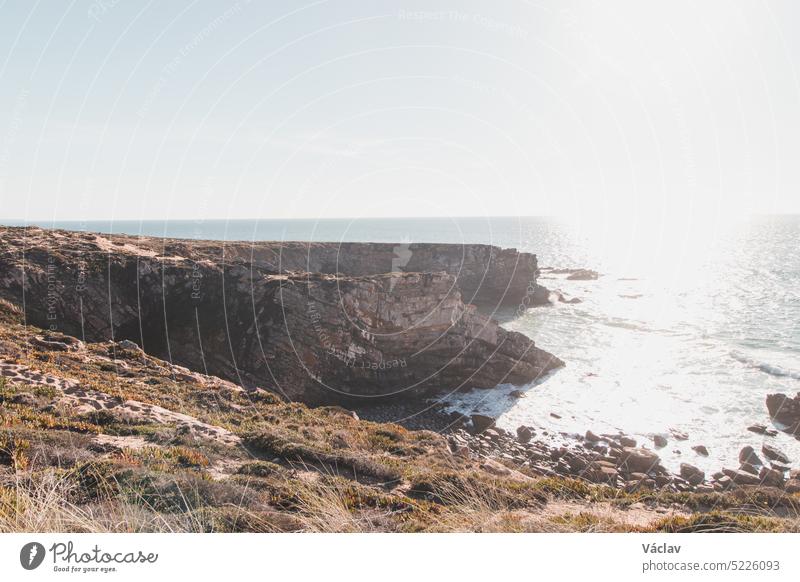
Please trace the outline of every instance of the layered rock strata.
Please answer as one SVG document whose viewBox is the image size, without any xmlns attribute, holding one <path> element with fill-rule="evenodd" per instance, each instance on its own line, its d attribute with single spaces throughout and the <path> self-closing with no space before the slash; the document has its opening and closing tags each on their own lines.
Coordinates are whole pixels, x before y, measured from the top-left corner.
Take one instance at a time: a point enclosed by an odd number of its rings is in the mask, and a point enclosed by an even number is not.
<svg viewBox="0 0 800 582">
<path fill-rule="evenodd" d="M 471 303 L 476 295 L 500 305 L 506 301 L 504 293 L 513 288 L 517 300 L 525 277 L 535 282 L 536 256 L 482 246 L 459 247 L 461 260 L 452 245 L 414 245 L 403 269 L 419 269 L 424 272 L 392 270 L 391 245 L 318 245 L 267 243 L 219 243 L 180 241 L 43 230 L 0 228 L 0 296 L 23 309 L 29 323 L 92 341 L 131 339 L 151 354 L 201 372 L 217 375 L 247 386 L 261 386 L 283 394 L 288 398 L 312 403 L 337 402 L 347 398 L 421 394 L 435 390 L 529 383 L 563 363 L 521 334 L 505 330 Z M 483 287 L 485 274 L 512 268 L 509 262 L 524 265 L 524 276 L 509 275 L 505 284 L 497 273 Z M 454 264 L 462 260 L 461 272 L 451 273 Z"/>
</svg>

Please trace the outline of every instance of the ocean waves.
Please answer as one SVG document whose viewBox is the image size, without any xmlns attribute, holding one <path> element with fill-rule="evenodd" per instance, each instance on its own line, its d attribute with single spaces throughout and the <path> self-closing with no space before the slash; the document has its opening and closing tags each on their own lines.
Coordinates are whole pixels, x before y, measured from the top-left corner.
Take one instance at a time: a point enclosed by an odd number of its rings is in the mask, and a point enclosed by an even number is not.
<svg viewBox="0 0 800 582">
<path fill-rule="evenodd" d="M 800 371 L 791 369 L 778 365 L 762 361 L 758 359 L 734 350 L 730 354 L 733 359 L 745 365 L 763 372 L 772 376 L 800 380 Z"/>
</svg>

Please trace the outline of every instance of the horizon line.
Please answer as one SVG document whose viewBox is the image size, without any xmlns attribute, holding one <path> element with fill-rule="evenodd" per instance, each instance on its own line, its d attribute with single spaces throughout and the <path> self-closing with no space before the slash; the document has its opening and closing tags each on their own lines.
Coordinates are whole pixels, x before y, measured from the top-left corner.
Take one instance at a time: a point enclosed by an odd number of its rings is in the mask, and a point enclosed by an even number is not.
<svg viewBox="0 0 800 582">
<path fill-rule="evenodd" d="M 561 214 L 541 214 L 539 215 L 473 215 L 451 216 L 430 215 L 424 216 L 377 216 L 355 217 L 286 217 L 272 218 L 266 217 L 252 218 L 246 217 L 224 218 L 101 218 L 79 219 L 75 218 L 59 219 L 38 219 L 0 218 L 0 225 L 10 226 L 6 222 L 19 223 L 92 223 L 105 222 L 109 223 L 118 222 L 186 222 L 201 223 L 207 221 L 243 222 L 256 221 L 325 221 L 348 220 L 352 221 L 363 220 L 385 220 L 456 219 L 516 219 L 539 218 L 571 218 L 575 215 Z M 756 212 L 733 215 L 739 217 L 800 216 L 800 211 L 790 211 L 786 212 Z"/>
</svg>

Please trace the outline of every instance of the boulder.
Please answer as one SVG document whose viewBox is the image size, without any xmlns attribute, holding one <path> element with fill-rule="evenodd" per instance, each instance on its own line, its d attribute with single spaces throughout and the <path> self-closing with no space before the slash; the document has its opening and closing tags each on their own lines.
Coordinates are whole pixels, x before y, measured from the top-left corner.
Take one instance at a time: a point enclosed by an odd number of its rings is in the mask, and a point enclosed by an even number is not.
<svg viewBox="0 0 800 582">
<path fill-rule="evenodd" d="M 705 480 L 705 473 L 697 467 L 687 463 L 681 463 L 680 468 L 680 476 L 692 485 L 697 485 L 701 483 Z"/>
<path fill-rule="evenodd" d="M 500 432 L 493 428 L 487 428 L 482 434 L 486 437 L 488 437 L 491 441 L 496 442 L 500 440 L 501 436 Z"/>
<path fill-rule="evenodd" d="M 782 452 L 776 448 L 770 445 L 764 444 L 762 447 L 762 452 L 768 459 L 782 463 L 787 464 L 790 462 L 787 456 Z"/>
<path fill-rule="evenodd" d="M 585 439 L 588 441 L 593 442 L 597 442 L 601 440 L 601 438 L 590 430 L 587 430 L 585 435 Z"/>
<path fill-rule="evenodd" d="M 565 295 L 559 292 L 557 296 L 559 302 L 567 304 L 578 304 L 583 302 L 580 298 L 576 297 L 567 298 Z"/>
<path fill-rule="evenodd" d="M 692 447 L 692 451 L 693 450 L 698 454 L 704 456 L 709 456 L 709 452 L 707 448 L 703 445 L 697 445 Z"/>
<path fill-rule="evenodd" d="M 38 337 L 33 337 L 29 340 L 33 346 L 46 351 L 70 351 L 70 346 L 65 343 L 65 342 L 49 340 Z"/>
<path fill-rule="evenodd" d="M 766 467 L 762 467 L 759 477 L 763 485 L 781 488 L 784 486 L 784 478 L 783 473 L 777 470 Z"/>
<path fill-rule="evenodd" d="M 773 436 L 777 435 L 777 431 L 770 429 L 764 425 L 759 424 L 755 424 L 748 427 L 747 429 L 748 431 L 767 436 Z"/>
<path fill-rule="evenodd" d="M 586 459 L 579 455 L 568 453 L 563 457 L 568 465 L 570 470 L 575 473 L 580 473 L 587 470 L 589 463 Z"/>
<path fill-rule="evenodd" d="M 752 465 L 761 465 L 763 464 L 761 460 L 758 456 L 752 446 L 749 445 L 742 448 L 739 454 L 739 459 L 740 463 L 748 463 Z"/>
<path fill-rule="evenodd" d="M 453 411 L 446 415 L 451 424 L 455 428 L 463 427 L 470 418 L 457 411 Z"/>
<path fill-rule="evenodd" d="M 511 398 L 520 399 L 525 398 L 526 396 L 524 392 L 520 390 L 514 390 L 508 394 Z"/>
<path fill-rule="evenodd" d="M 594 461 L 593 460 L 592 465 L 596 467 L 603 467 L 610 468 L 616 470 L 616 465 L 614 462 L 608 461 L 602 459 L 598 459 Z"/>
<path fill-rule="evenodd" d="M 673 437 L 677 440 L 682 441 L 688 440 L 688 434 L 684 432 L 680 431 L 676 429 L 670 429 L 670 432 Z"/>
<path fill-rule="evenodd" d="M 631 437 L 621 435 L 618 440 L 620 444 L 624 447 L 637 447 L 637 441 Z"/>
<path fill-rule="evenodd" d="M 490 416 L 479 414 L 472 414 L 470 416 L 474 433 L 479 434 L 492 427 L 495 425 L 496 419 Z"/>
<path fill-rule="evenodd" d="M 800 493 L 800 479 L 791 479 L 786 482 L 784 487 L 785 491 L 791 494 Z"/>
<path fill-rule="evenodd" d="M 653 440 L 654 444 L 657 448 L 662 448 L 667 446 L 668 442 L 668 440 L 664 437 L 660 435 L 657 434 L 653 436 Z"/>
<path fill-rule="evenodd" d="M 715 487 L 715 489 L 724 490 L 728 489 L 733 486 L 733 480 L 727 474 L 723 474 L 723 476 L 716 478 L 716 482 L 719 487 Z"/>
<path fill-rule="evenodd" d="M 800 393 L 792 398 L 778 392 L 777 394 L 769 394 L 766 398 L 766 404 L 770 415 L 773 419 L 786 426 L 786 431 L 795 434 L 800 434 Z"/>
<path fill-rule="evenodd" d="M 569 280 L 579 280 L 583 281 L 592 280 L 597 280 L 600 274 L 590 269 L 574 269 L 566 278 Z"/>
<path fill-rule="evenodd" d="M 525 426 L 519 426 L 516 431 L 518 441 L 522 443 L 527 443 L 532 439 L 533 433 L 529 427 Z"/>
<path fill-rule="evenodd" d="M 620 467 L 629 472 L 648 473 L 660 465 L 660 459 L 657 454 L 647 449 L 630 447 L 625 447 L 617 460 Z"/>
<path fill-rule="evenodd" d="M 749 463 L 745 462 L 740 464 L 740 470 L 747 472 L 754 475 L 759 475 L 759 469 Z"/>
<path fill-rule="evenodd" d="M 120 342 L 117 342 L 117 347 L 123 350 L 129 350 L 133 352 L 139 352 L 143 350 L 141 349 L 137 343 L 127 339 L 125 339 Z"/>
<path fill-rule="evenodd" d="M 758 476 L 744 471 L 739 470 L 723 469 L 723 473 L 731 480 L 731 482 L 737 485 L 760 485 L 760 480 Z"/>
</svg>

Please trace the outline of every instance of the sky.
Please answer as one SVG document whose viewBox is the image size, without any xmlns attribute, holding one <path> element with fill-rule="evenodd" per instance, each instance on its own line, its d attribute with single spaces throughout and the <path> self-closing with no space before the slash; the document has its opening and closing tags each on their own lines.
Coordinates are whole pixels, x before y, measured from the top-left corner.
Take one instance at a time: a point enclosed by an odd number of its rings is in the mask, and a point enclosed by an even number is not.
<svg viewBox="0 0 800 582">
<path fill-rule="evenodd" d="M 378 1 L 250 2 L 94 0 L 0 0 L 0 219 L 55 220 L 567 215 L 572 216 L 705 216 L 800 212 L 800 37 L 796 34 L 800 5 L 790 0 L 685 2 L 615 1 Z"/>
</svg>

